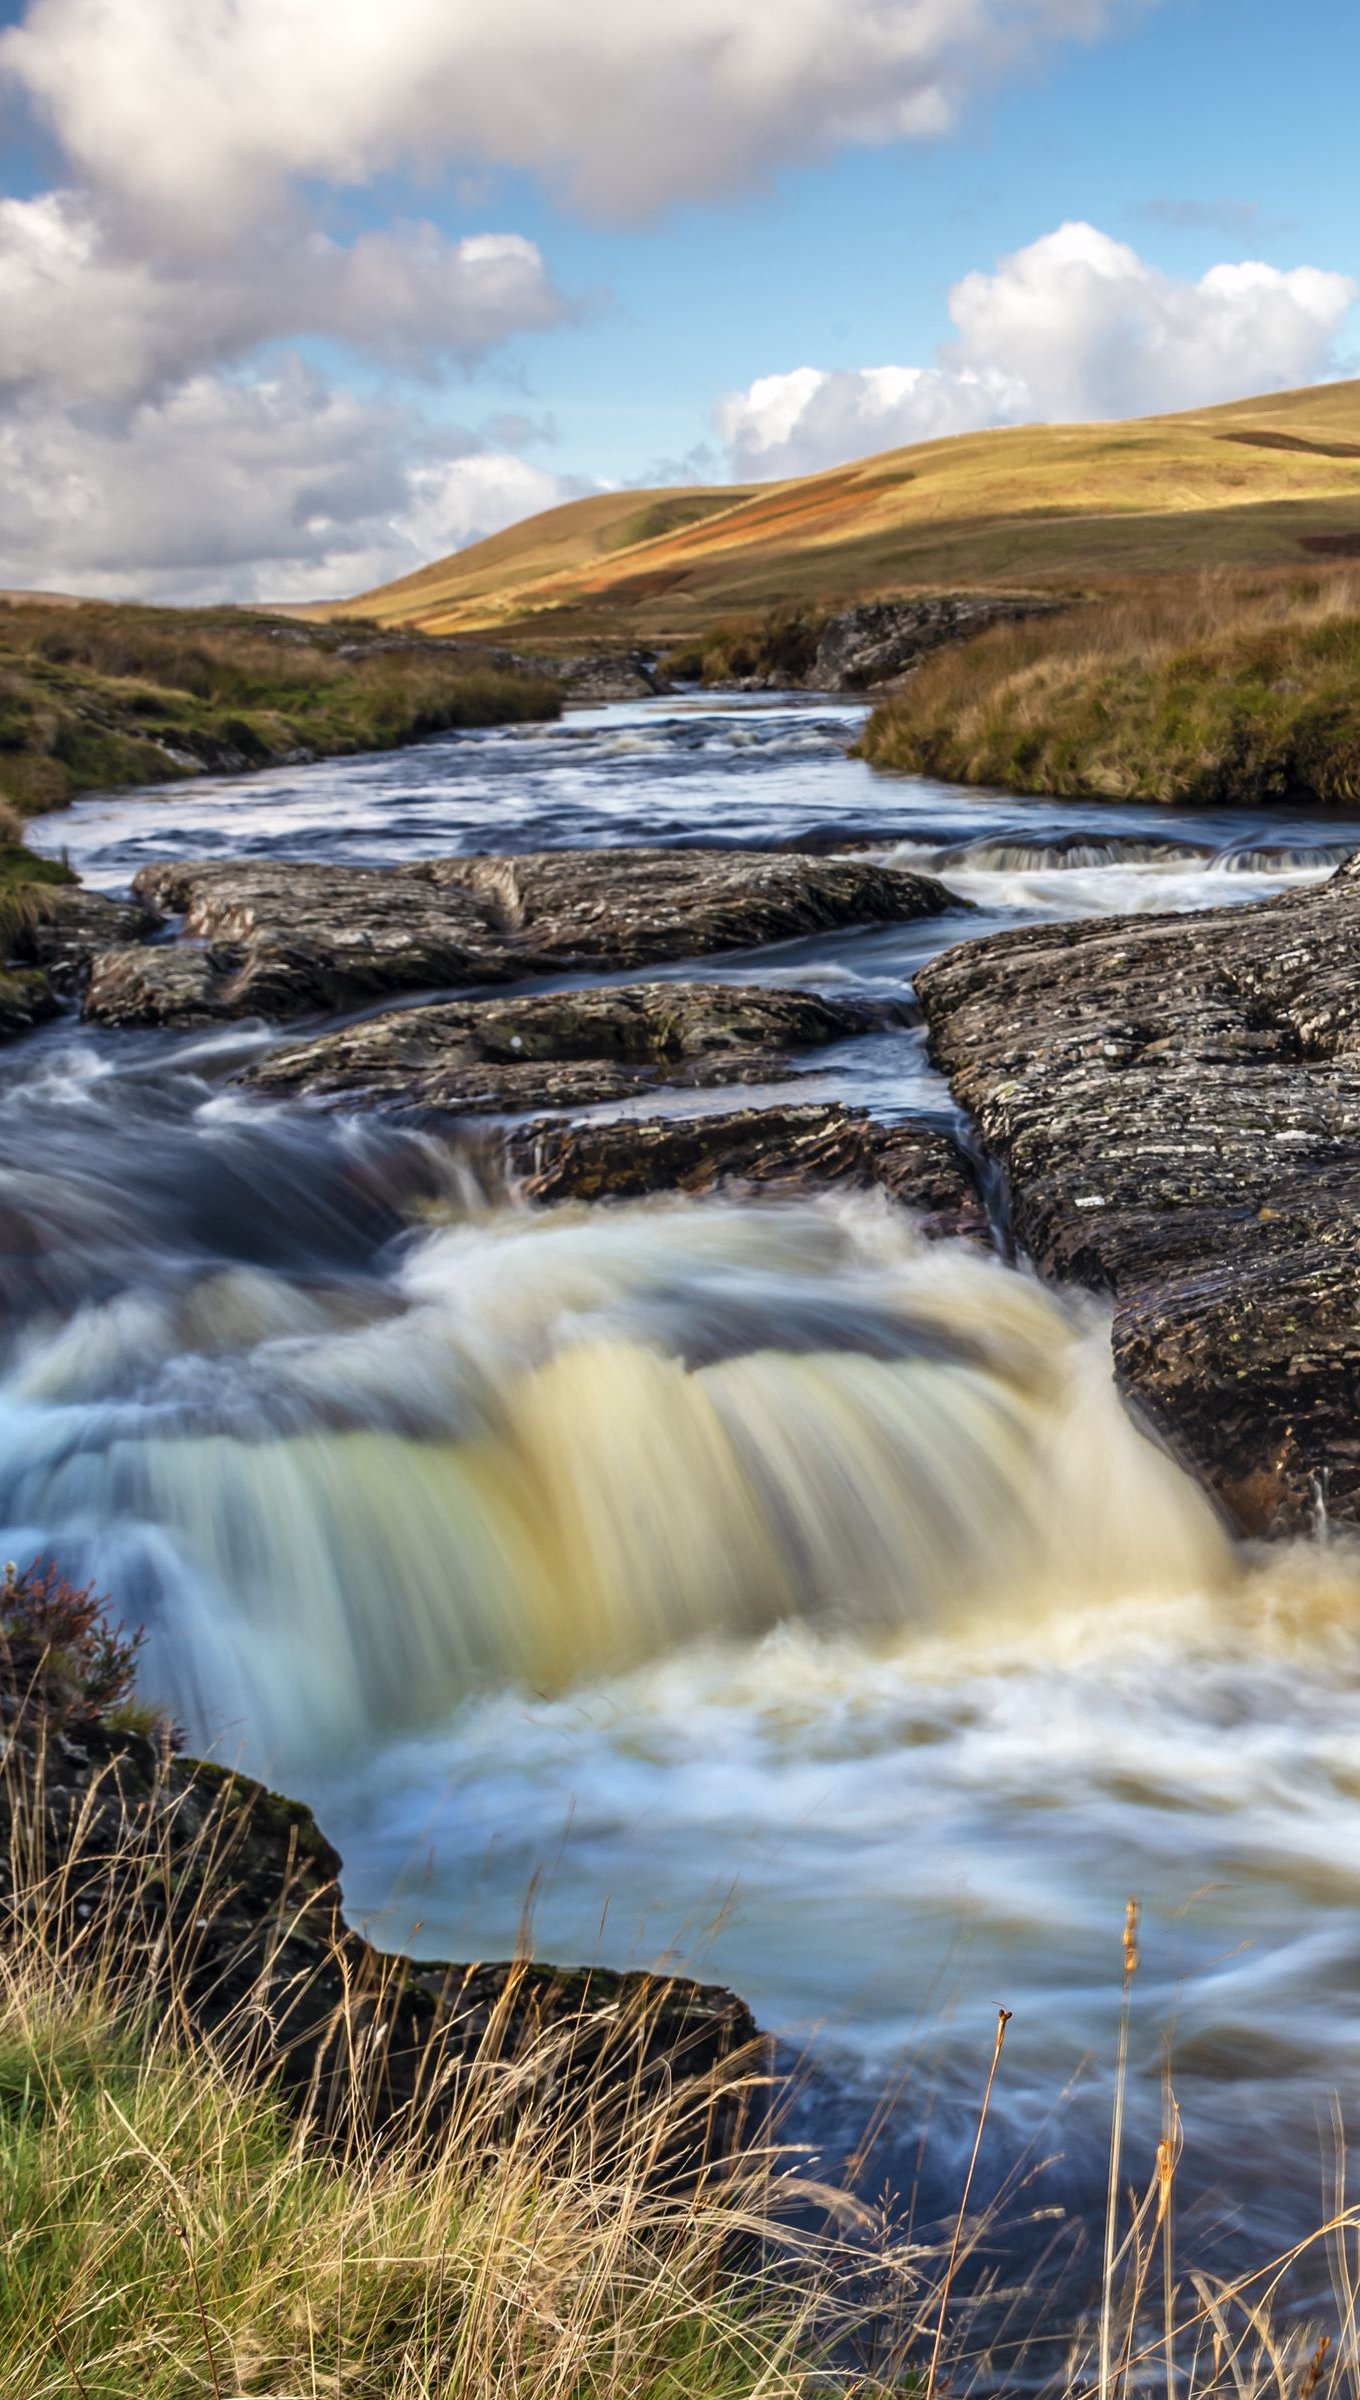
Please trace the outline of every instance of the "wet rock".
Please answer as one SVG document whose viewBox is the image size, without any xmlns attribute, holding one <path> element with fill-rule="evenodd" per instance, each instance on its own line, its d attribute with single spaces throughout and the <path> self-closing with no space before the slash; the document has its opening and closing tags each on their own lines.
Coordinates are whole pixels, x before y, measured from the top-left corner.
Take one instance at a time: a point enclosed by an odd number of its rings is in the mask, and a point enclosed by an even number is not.
<svg viewBox="0 0 1360 2400">
<path fill-rule="evenodd" d="M 123 903 L 81 889 L 64 870 L 14 851 L 34 873 L 33 881 L 11 882 L 7 896 L 9 906 L 0 906 L 0 1039 L 12 1040 L 60 1014 L 63 1003 L 81 989 L 95 951 L 110 943 L 142 938 L 154 930 L 160 919 L 144 905 Z"/>
<path fill-rule="evenodd" d="M 305 1043 L 287 1044 L 251 1066 L 240 1080 L 269 1094 L 321 1098 L 336 1104 L 402 1113 L 516 1111 L 617 1101 L 657 1083 L 688 1087 L 774 1080 L 796 1073 L 787 1053 L 904 1020 L 906 1011 L 791 989 L 656 982 L 497 1001 L 443 1003 L 391 1011 Z"/>
<path fill-rule="evenodd" d="M 574 1125 L 553 1121 L 528 1125 L 507 1136 L 499 1153 L 505 1169 L 531 1201 L 630 1199 L 665 1191 L 708 1192 L 716 1188 L 792 1196 L 834 1187 L 884 1189 L 895 1201 L 922 1212 L 932 1237 L 988 1240 L 986 1213 L 972 1172 L 957 1144 L 938 1127 L 916 1123 L 887 1125 L 856 1108 L 811 1104 L 717 1114 Z"/>
<path fill-rule="evenodd" d="M 282 1019 L 340 1009 L 390 994 L 514 980 L 575 969 L 624 969 L 774 941 L 861 922 L 903 921 L 960 906 L 934 879 L 861 860 L 688 850 L 617 849 L 434 859 L 386 869 L 253 859 L 145 868 L 134 881 L 139 902 L 183 917 L 179 942 L 106 951 L 95 961 L 85 1001 L 86 1015 L 109 1025 L 193 1024 L 250 1014 Z"/>
<path fill-rule="evenodd" d="M 805 679 L 810 688 L 832 691 L 862 690 L 891 681 L 906 672 L 931 650 L 968 638 L 994 624 L 1047 613 L 1061 603 L 1025 597 L 946 595 L 922 595 L 907 599 L 870 602 L 831 617 L 820 632 L 815 659 Z"/>
<path fill-rule="evenodd" d="M 1017 1236 L 1044 1273 L 1112 1294 L 1116 1367 L 1122 1385 L 1248 1530 L 1286 1529 L 1310 1524 L 1321 1499 L 1338 1518 L 1360 1522 L 1360 876 L 1347 865 L 1326 886 L 1255 905 L 1185 917 L 1104 920 L 1006 933 L 944 954 L 917 977 L 935 1056 L 1009 1175 Z"/>
<path fill-rule="evenodd" d="M 162 1744 L 90 1714 L 38 1715 L 14 1687 L 0 1694 L 0 1944 L 9 1944 L 39 1910 L 45 1948 L 60 1942 L 78 1972 L 82 1953 L 97 1963 L 109 1941 L 141 2011 L 163 2007 L 201 2029 L 228 2029 L 234 2056 L 249 2030 L 260 2069 L 276 2074 L 285 2092 L 338 2136 L 353 2124 L 355 2107 L 378 2129 L 415 2121 L 434 2135 L 456 2104 L 468 2064 L 523 2058 L 534 2041 L 538 2076 L 505 2073 L 508 2112 L 548 2098 L 558 2110 L 575 2083 L 590 2091 L 593 2108 L 617 2088 L 621 2106 L 674 2082 L 695 2084 L 696 2110 L 659 2170 L 696 2169 L 739 2146 L 751 2065 L 766 2055 L 749 2011 L 730 1991 L 667 1977 L 512 1963 L 452 1967 L 380 1953 L 343 1924 L 339 1859 L 308 1810 L 243 1776 L 168 1754 Z M 43 1862 L 24 1871 L 36 1838 Z"/>
</svg>

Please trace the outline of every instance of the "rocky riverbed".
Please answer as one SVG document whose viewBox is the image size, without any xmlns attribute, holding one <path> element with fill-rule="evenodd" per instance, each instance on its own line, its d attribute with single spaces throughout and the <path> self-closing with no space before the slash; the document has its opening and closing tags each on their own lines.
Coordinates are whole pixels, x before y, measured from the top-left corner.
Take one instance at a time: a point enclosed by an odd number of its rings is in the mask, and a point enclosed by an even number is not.
<svg viewBox="0 0 1360 2400">
<path fill-rule="evenodd" d="M 851 2148 L 949 1987 L 935 2189 L 947 2214 L 976 2120 L 977 2043 L 1017 1998 L 1027 2027 L 991 2130 L 1010 2163 L 1082 2057 L 1107 2057 L 1121 1895 L 1147 1895 L 1148 2020 L 1176 2013 L 1178 2082 L 1207 2209 L 1242 2152 L 1298 2162 L 1245 2203 L 1281 2239 L 1313 2210 L 1312 2109 L 1351 2055 L 1337 1994 L 1360 1972 L 1339 1692 L 1354 1692 L 1345 1543 L 1234 1547 L 1217 1504 L 1256 1526 L 1311 1522 L 1309 1445 L 1262 1488 L 1259 1438 L 1284 1424 L 1275 1366 L 1237 1385 L 1204 1293 L 1254 1259 L 1278 1358 L 1289 1347 L 1270 1308 L 1347 1141 L 1343 1005 L 1350 947 L 1346 827 L 1075 808 L 873 777 L 853 756 L 848 708 L 684 698 L 452 741 L 388 758 L 81 805 L 51 826 L 87 883 L 20 936 L 54 1015 L 0 1053 L 0 1511 L 10 1556 L 53 1550 L 149 1628 L 144 1674 L 203 1745 L 302 1795 L 343 1851 L 350 1921 L 397 1959 L 508 1958 L 532 1889 L 538 1957 L 687 1964 L 697 1984 L 734 1987 L 781 2036 L 830 2027 L 812 2134 L 825 2156 Z M 1099 2091 L 1074 2129 L 1052 2205 L 1099 2208 L 1109 2108 Z M 1196 1477 L 1137 1434 L 1109 1379 L 1109 1310 L 1123 1385 Z M 886 2132 L 893 2173 L 912 2174 L 920 2125 L 908 2100 Z M 1340 1424 L 1346 1329 L 1339 1300 L 1321 1390 Z M 1159 1077 L 1182 1043 L 1195 1064 L 1161 1114 Z M 1130 2108 L 1155 2140 L 1153 2074 Z M 1319 1203 L 1316 1244 L 1345 1255 Z"/>
</svg>

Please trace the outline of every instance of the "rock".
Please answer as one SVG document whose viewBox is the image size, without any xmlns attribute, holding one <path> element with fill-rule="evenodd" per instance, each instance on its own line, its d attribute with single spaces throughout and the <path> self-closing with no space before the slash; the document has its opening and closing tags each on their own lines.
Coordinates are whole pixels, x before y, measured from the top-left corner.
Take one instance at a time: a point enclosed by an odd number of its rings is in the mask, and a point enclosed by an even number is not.
<svg viewBox="0 0 1360 2400">
<path fill-rule="evenodd" d="M 923 595 L 911 598 L 870 602 L 831 617 L 820 632 L 815 660 L 805 679 L 810 688 L 832 691 L 863 690 L 902 675 L 931 650 L 968 638 L 989 626 L 1049 612 L 1063 603 L 1032 598 L 953 595 Z"/>
<path fill-rule="evenodd" d="M 655 651 L 637 648 L 566 656 L 522 653 L 457 637 L 456 645 L 469 661 L 502 672 L 516 673 L 560 686 L 568 703 L 587 705 L 643 700 L 672 692 L 676 688 L 665 676 Z"/>
<path fill-rule="evenodd" d="M 605 654 L 570 659 L 564 662 L 536 662 L 535 672 L 548 674 L 562 683 L 568 701 L 580 705 L 599 705 L 604 703 L 646 699 L 670 692 L 675 687 L 660 673 L 653 653 L 634 651 L 624 654 Z"/>
<path fill-rule="evenodd" d="M 708 1192 L 718 1187 L 793 1196 L 831 1187 L 880 1188 L 903 1205 L 924 1212 L 926 1232 L 936 1238 L 989 1240 L 986 1213 L 970 1168 L 955 1142 L 939 1128 L 921 1124 L 886 1125 L 855 1108 L 811 1104 L 701 1116 L 615 1121 L 582 1126 L 553 1121 L 530 1124 L 506 1136 L 499 1153 L 504 1168 L 530 1201 L 629 1199 L 664 1191 Z"/>
<path fill-rule="evenodd" d="M 79 887 L 56 888 L 44 895 L 44 912 L 20 936 L 15 955 L 47 973 L 57 991 L 68 994 L 81 988 L 96 954 L 112 945 L 143 941 L 164 923 L 160 913 L 141 900 L 121 901 L 104 894 Z"/>
<path fill-rule="evenodd" d="M 276 2074 L 286 2095 L 340 2138 L 360 2119 L 380 2130 L 414 2122 L 434 2135 L 456 2105 L 472 2060 L 484 2069 L 533 2054 L 538 2075 L 505 2076 L 507 2114 L 545 2100 L 570 2121 L 570 2091 L 589 2092 L 591 2107 L 692 2082 L 697 2103 L 658 2170 L 696 2171 L 739 2147 L 751 2070 L 766 2054 L 748 2009 L 728 1991 L 675 1978 L 511 1963 L 452 1967 L 379 1953 L 343 1923 L 338 1858 L 307 1809 L 238 1774 L 169 1754 L 161 1744 L 90 1714 L 37 1715 L 12 1685 L 0 1698 L 6 1774 L 0 1780 L 0 1944 L 9 1947 L 38 1909 L 43 1940 L 97 1964 L 109 1942 L 142 2012 L 163 2008 L 195 2027 L 226 2034 L 234 2056 L 249 2034 L 259 2068 Z M 41 1844 L 42 1866 L 24 1867 L 34 1838 Z"/>
<path fill-rule="evenodd" d="M 1312 1523 L 1321 1497 L 1336 1518 L 1360 1522 L 1360 1316 L 1360 873 L 1353 861 L 1324 886 L 1250 906 L 1187 916 L 1094 921 L 1014 931 L 945 953 L 916 978 L 935 1056 L 1009 1177 L 1016 1235 L 1043 1273 L 1113 1295 L 1115 1368 L 1123 1387 L 1248 1531 L 1293 1529 Z"/>
<path fill-rule="evenodd" d="M 456 1002 L 391 1011 L 304 1043 L 287 1044 L 252 1065 L 239 1080 L 268 1094 L 319 1097 L 338 1105 L 409 1113 L 444 1112 L 463 1114 L 614 1102 L 657 1083 L 685 1087 L 775 1080 L 796 1073 L 786 1053 L 908 1019 L 907 1009 L 772 988 L 664 982 L 481 1002 Z"/>
<path fill-rule="evenodd" d="M 761 944 L 859 922 L 903 921 L 960 906 L 934 879 L 860 860 L 677 849 L 621 849 L 435 859 L 387 869 L 259 859 L 159 866 L 141 870 L 133 886 L 139 902 L 183 916 L 182 938 L 173 944 L 113 949 L 96 958 L 84 1003 L 87 1017 L 110 1025 L 193 1024 L 257 1013 L 277 1020 L 341 1009 L 395 993 L 509 981 L 578 969 L 615 970 Z"/>
<path fill-rule="evenodd" d="M 35 871 L 32 881 L 14 879 L 0 899 L 0 1041 L 12 1040 L 60 1014 L 63 1001 L 80 989 L 96 949 L 112 942 L 129 941 L 152 932 L 160 920 L 143 905 L 123 903 L 80 889 L 67 870 L 12 849 L 7 853 Z"/>
</svg>

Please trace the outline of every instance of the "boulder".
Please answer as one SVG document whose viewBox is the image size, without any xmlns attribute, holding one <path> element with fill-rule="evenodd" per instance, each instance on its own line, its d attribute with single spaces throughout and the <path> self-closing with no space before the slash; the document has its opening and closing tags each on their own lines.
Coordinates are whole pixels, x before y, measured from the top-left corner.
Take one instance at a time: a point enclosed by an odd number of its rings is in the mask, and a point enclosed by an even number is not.
<svg viewBox="0 0 1360 2400">
<path fill-rule="evenodd" d="M 933 649 L 966 639 L 992 625 L 1048 612 L 1062 603 L 1026 597 L 950 595 L 920 595 L 909 599 L 872 601 L 830 617 L 820 631 L 815 658 L 805 680 L 811 688 L 832 691 L 864 690 L 899 678 Z"/>
<path fill-rule="evenodd" d="M 262 859 L 162 865 L 141 870 L 133 887 L 138 902 L 183 920 L 177 942 L 109 949 L 95 960 L 84 1005 L 91 1020 L 118 1025 L 194 1024 L 253 1014 L 281 1020 L 343 1009 L 401 992 L 513 981 L 578 969 L 612 971 L 758 945 L 860 922 L 904 921 L 960 906 L 934 879 L 862 860 L 677 849 L 619 849 L 440 858 L 387 869 Z"/>
<path fill-rule="evenodd" d="M 14 1039 L 59 1013 L 60 1003 L 48 977 L 40 971 L 32 968 L 0 969 L 0 1040 Z"/>
<path fill-rule="evenodd" d="M 907 1019 L 907 1009 L 769 987 L 676 982 L 646 983 L 492 1001 L 453 1002 L 391 1010 L 307 1042 L 285 1044 L 251 1066 L 239 1080 L 271 1095 L 317 1098 L 334 1105 L 406 1114 L 512 1112 L 541 1107 L 585 1107 L 622 1100 L 655 1084 L 690 1087 L 775 1080 L 797 1073 L 787 1054 Z"/>
<path fill-rule="evenodd" d="M 1116 1371 L 1125 1390 L 1249 1531 L 1309 1527 L 1323 1507 L 1339 1520 L 1360 1521 L 1360 870 L 1353 861 L 1325 885 L 1250 906 L 1187 916 L 1102 920 L 1018 930 L 946 952 L 917 976 L 933 1054 L 1008 1176 L 1016 1237 L 1043 1273 L 1112 1296 Z"/>
</svg>

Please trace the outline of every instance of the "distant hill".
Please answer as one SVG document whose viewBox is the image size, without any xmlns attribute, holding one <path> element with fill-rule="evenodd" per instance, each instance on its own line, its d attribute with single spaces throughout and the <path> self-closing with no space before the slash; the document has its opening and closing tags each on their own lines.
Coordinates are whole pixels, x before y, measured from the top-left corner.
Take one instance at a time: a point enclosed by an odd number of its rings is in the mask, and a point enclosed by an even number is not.
<svg viewBox="0 0 1360 2400">
<path fill-rule="evenodd" d="M 616 492 L 566 504 L 343 605 L 347 612 L 440 632 L 533 630 L 536 638 L 680 638 L 717 620 L 797 600 L 836 605 L 918 589 L 1054 588 L 1158 570 L 1293 563 L 1360 555 L 1360 381 L 1349 380 L 1173 416 L 1088 425 L 1026 426 L 913 445 L 806 478 L 772 484 Z"/>
</svg>

